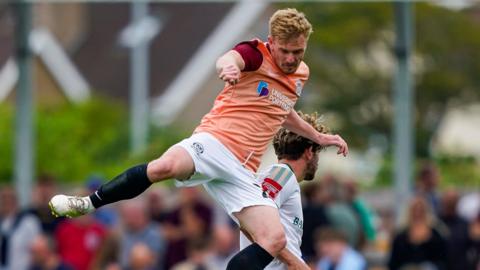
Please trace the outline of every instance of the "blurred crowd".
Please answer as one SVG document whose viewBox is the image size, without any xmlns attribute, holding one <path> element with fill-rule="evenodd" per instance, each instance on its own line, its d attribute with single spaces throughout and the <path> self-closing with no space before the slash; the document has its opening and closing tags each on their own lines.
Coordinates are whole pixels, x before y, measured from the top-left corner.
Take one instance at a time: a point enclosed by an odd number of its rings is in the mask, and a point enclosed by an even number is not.
<svg viewBox="0 0 480 270">
<path fill-rule="evenodd" d="M 238 251 L 238 229 L 233 222 L 200 188 L 176 188 L 158 185 L 152 187 L 140 197 L 101 208 L 93 214 L 73 219 L 59 219 L 52 216 L 48 207 L 48 200 L 60 191 L 57 180 L 43 175 L 37 180 L 32 196 L 32 206 L 27 209 L 20 209 L 14 189 L 7 185 L 0 187 L 0 270 L 125 270 L 171 269 L 176 270 L 224 270 L 231 256 Z M 478 191 L 468 192 L 447 188 L 439 192 L 439 171 L 432 163 L 425 163 L 416 177 L 413 194 L 400 224 L 394 220 L 393 215 L 369 204 L 368 197 L 360 195 L 356 182 L 329 176 L 319 180 L 302 184 L 304 212 L 303 235 L 301 248 L 305 260 L 313 269 L 326 270 L 400 269 L 405 270 L 480 270 L 480 195 Z M 103 180 L 97 177 L 91 177 L 82 188 L 75 191 L 76 195 L 85 195 L 97 189 Z"/>
</svg>

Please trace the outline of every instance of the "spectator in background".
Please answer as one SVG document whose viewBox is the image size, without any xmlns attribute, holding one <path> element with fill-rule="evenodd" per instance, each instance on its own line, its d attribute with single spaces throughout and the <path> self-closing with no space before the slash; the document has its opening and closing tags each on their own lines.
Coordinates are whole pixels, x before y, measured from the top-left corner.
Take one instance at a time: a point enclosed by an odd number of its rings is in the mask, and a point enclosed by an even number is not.
<svg viewBox="0 0 480 270">
<path fill-rule="evenodd" d="M 168 196 L 168 191 L 161 186 L 157 187 L 151 188 L 147 191 L 147 198 L 150 218 L 154 221 L 160 223 L 158 224 L 162 224 L 167 220 L 168 216 L 168 211 L 166 207 L 166 203 L 165 200 Z"/>
<path fill-rule="evenodd" d="M 446 239 L 447 243 L 448 265 L 448 270 L 468 270 L 467 259 L 467 250 L 469 245 L 468 224 L 465 220 L 458 215 L 456 210 L 459 197 L 459 193 L 452 189 L 448 189 L 441 195 L 440 214 L 439 219 L 445 224 L 448 229 L 448 234 Z"/>
<path fill-rule="evenodd" d="M 337 230 L 329 228 L 325 228 L 316 232 L 315 239 L 315 244 L 318 255 L 321 258 L 317 264 L 316 269 L 319 270 L 367 270 L 367 265 L 366 261 L 361 254 L 354 250 L 348 243 L 343 233 Z"/>
<path fill-rule="evenodd" d="M 30 253 L 32 257 L 32 261 L 29 270 L 75 270 L 69 266 L 63 261 L 61 259 L 56 252 L 55 248 L 55 244 L 53 239 L 46 235 L 40 234 L 34 238 L 31 244 L 30 249 Z"/>
<path fill-rule="evenodd" d="M 391 253 L 388 264 L 390 270 L 405 269 L 404 267 L 421 266 L 427 265 L 433 270 L 445 270 L 447 266 L 447 259 L 446 242 L 444 237 L 436 227 L 435 218 L 429 205 L 423 197 L 417 196 L 412 199 L 409 204 L 405 229 L 404 229 L 394 237 L 392 245 Z"/>
<path fill-rule="evenodd" d="M 120 229 L 116 228 L 115 230 L 109 231 L 99 250 L 96 255 L 94 260 L 91 265 L 92 265 L 91 270 L 111 270 L 122 269 L 119 262 L 120 244 Z"/>
<path fill-rule="evenodd" d="M 28 212 L 24 212 L 20 211 L 15 190 L 10 186 L 5 186 L 0 188 L 0 270 L 24 270 L 28 269 L 31 260 L 29 251 L 32 241 L 41 231 L 41 226 L 37 217 Z"/>
<path fill-rule="evenodd" d="M 172 270 L 222 270 L 226 268 L 217 268 L 218 266 L 214 265 L 212 260 L 213 252 L 211 248 L 211 243 L 210 238 L 206 237 L 202 237 L 193 240 L 188 243 L 188 249 L 187 253 L 188 255 L 187 259 L 173 266 Z"/>
<path fill-rule="evenodd" d="M 235 229 L 231 226 L 227 224 L 222 224 L 220 225 L 216 225 L 213 230 L 213 241 L 212 245 L 213 255 L 210 260 L 212 265 L 219 269 L 226 269 L 227 265 L 229 261 L 238 251 L 238 236 L 239 230 L 235 224 Z"/>
<path fill-rule="evenodd" d="M 477 215 L 476 219 L 474 219 L 470 225 L 469 230 L 469 234 L 471 241 L 471 245 L 467 253 L 468 255 L 468 269 L 476 270 L 480 270 L 480 210 Z"/>
<path fill-rule="evenodd" d="M 462 217 L 469 222 L 473 222 L 477 217 L 480 212 L 480 192 L 478 191 L 474 191 L 476 192 L 469 193 L 462 196 L 458 202 L 457 211 L 461 217 Z"/>
<path fill-rule="evenodd" d="M 356 214 L 361 226 L 362 231 L 361 235 L 361 239 L 359 247 L 363 247 L 364 241 L 370 242 L 375 240 L 376 232 L 374 224 L 374 215 L 373 210 L 366 205 L 365 202 L 358 197 L 358 187 L 356 182 L 352 181 L 345 181 L 344 186 L 346 197 L 347 202 Z"/>
<path fill-rule="evenodd" d="M 120 207 L 121 216 L 123 225 L 123 229 L 120 234 L 120 244 L 119 257 L 120 265 L 124 268 L 132 265 L 131 258 L 135 258 L 135 252 L 133 250 L 136 245 L 143 244 L 154 254 L 154 269 L 162 269 L 161 265 L 163 265 L 166 245 L 166 242 L 162 233 L 159 225 L 150 219 L 146 202 L 143 197 L 122 203 Z"/>
<path fill-rule="evenodd" d="M 429 203 L 431 208 L 433 209 L 433 213 L 438 216 L 440 205 L 440 200 L 438 192 L 437 194 L 437 189 L 440 179 L 440 175 L 437 167 L 432 162 L 426 162 L 422 164 L 417 177 L 416 187 L 416 194 L 425 198 L 428 203 Z"/>
<path fill-rule="evenodd" d="M 155 253 L 149 246 L 144 243 L 139 242 L 134 244 L 130 251 L 129 258 L 129 267 L 125 268 L 127 270 L 158 270 L 158 264 L 156 259 L 157 257 Z"/>
<path fill-rule="evenodd" d="M 322 184 L 318 182 L 313 181 L 304 185 L 303 192 L 305 199 L 303 210 L 304 222 L 301 248 L 302 254 L 306 262 L 308 263 L 315 260 L 314 236 L 314 232 L 320 228 L 324 228 L 330 225 L 330 223 L 327 217 L 325 208 L 324 206 L 325 200 L 323 195 Z"/>
<path fill-rule="evenodd" d="M 107 230 L 104 225 L 94 219 L 93 215 L 87 215 L 74 219 L 64 219 L 57 227 L 55 233 L 55 237 L 57 244 L 59 254 L 62 259 L 77 270 L 87 270 L 92 266 L 96 255 L 103 243 L 107 235 Z M 80 193 L 84 193 L 87 191 L 82 191 Z"/>
<path fill-rule="evenodd" d="M 48 203 L 51 197 L 57 193 L 56 179 L 49 175 L 44 174 L 39 177 L 33 191 L 32 198 L 32 207 L 30 210 L 33 214 L 37 216 L 41 224 L 42 231 L 52 236 L 57 226 L 62 219 L 56 218 L 52 215 Z"/>
<path fill-rule="evenodd" d="M 332 227 L 336 228 L 344 234 L 350 246 L 357 248 L 359 247 L 362 233 L 360 221 L 354 211 L 346 201 L 346 193 L 344 187 L 340 181 L 335 176 L 328 176 L 323 180 L 322 185 L 324 186 L 323 191 L 327 217 L 330 222 Z"/>
<path fill-rule="evenodd" d="M 191 188 L 183 188 L 178 190 L 179 199 L 177 208 L 172 211 L 163 227 L 165 229 L 168 241 L 165 264 L 165 269 L 168 269 L 179 262 L 184 261 L 187 257 L 187 249 L 189 242 L 193 241 L 197 238 L 201 238 L 210 235 L 212 231 L 213 217 L 213 211 L 210 205 L 206 204 L 201 197 L 201 194 L 196 186 Z"/>
</svg>

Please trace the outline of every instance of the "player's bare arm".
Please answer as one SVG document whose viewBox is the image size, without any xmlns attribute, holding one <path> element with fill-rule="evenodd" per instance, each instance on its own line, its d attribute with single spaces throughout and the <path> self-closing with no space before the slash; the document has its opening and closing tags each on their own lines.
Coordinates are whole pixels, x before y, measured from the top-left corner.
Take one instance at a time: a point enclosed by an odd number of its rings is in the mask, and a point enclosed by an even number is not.
<svg viewBox="0 0 480 270">
<path fill-rule="evenodd" d="M 318 132 L 310 125 L 301 118 L 295 110 L 291 110 L 285 121 L 282 126 L 291 131 L 301 136 L 309 139 L 323 146 L 334 146 L 338 147 L 338 154 L 343 154 L 345 157 L 348 153 L 348 146 L 341 136 L 337 135 L 327 134 L 323 134 Z"/>
<path fill-rule="evenodd" d="M 216 66 L 217 73 L 219 78 L 224 81 L 234 86 L 239 80 L 241 72 L 245 67 L 245 63 L 241 56 L 238 52 L 234 50 L 230 50 L 230 51 L 226 53 L 217 59 Z"/>
</svg>

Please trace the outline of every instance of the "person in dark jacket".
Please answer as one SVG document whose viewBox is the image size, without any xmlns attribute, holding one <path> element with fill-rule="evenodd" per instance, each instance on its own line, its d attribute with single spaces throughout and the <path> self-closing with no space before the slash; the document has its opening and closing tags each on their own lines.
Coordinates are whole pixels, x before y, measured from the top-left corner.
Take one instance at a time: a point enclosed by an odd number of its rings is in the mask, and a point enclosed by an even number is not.
<svg viewBox="0 0 480 270">
<path fill-rule="evenodd" d="M 458 215 L 456 210 L 459 197 L 458 192 L 452 189 L 448 189 L 442 194 L 440 204 L 440 214 L 439 218 L 448 229 L 447 242 L 448 266 L 448 270 L 468 270 L 467 255 L 467 251 L 470 242 L 468 232 L 468 222 Z"/>
<path fill-rule="evenodd" d="M 436 228 L 436 224 L 435 219 L 426 200 L 422 197 L 416 196 L 410 202 L 407 216 L 406 227 L 394 237 L 392 245 L 391 254 L 388 263 L 389 269 L 396 270 L 405 269 L 405 267 L 424 267 L 428 264 L 427 269 L 443 270 L 447 270 L 447 250 L 446 241 L 440 230 Z"/>
</svg>

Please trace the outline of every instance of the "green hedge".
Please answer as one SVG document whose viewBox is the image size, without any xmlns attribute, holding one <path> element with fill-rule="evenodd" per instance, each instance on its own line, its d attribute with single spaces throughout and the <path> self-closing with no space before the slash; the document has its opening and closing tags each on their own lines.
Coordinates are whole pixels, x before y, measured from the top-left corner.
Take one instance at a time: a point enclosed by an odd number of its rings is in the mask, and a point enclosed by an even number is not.
<svg viewBox="0 0 480 270">
<path fill-rule="evenodd" d="M 190 134 L 172 127 L 160 129 L 153 129 L 150 135 L 150 142 L 145 152 L 135 156 L 130 155 L 128 139 L 128 107 L 124 104 L 96 97 L 90 101 L 80 105 L 65 104 L 60 106 L 51 107 L 37 107 L 35 121 L 35 135 L 36 144 L 35 159 L 36 175 L 49 174 L 64 182 L 82 182 L 90 175 L 97 174 L 110 178 L 132 165 L 147 161 L 156 158 L 170 146 Z M 439 166 L 442 177 L 441 186 L 473 187 L 480 188 L 480 168 L 474 159 L 470 158 L 446 157 L 438 157 L 435 161 Z M 0 182 L 10 181 L 13 177 L 13 154 L 14 108 L 6 103 L 0 105 Z M 391 157 L 387 156 L 373 186 L 393 186 Z M 422 161 L 416 161 L 417 166 Z"/>
<path fill-rule="evenodd" d="M 1 105 L 0 108 L 0 181 L 4 181 L 12 178 L 13 164 L 13 132 L 14 128 L 12 118 L 13 120 L 13 112 L 10 106 L 5 105 Z"/>
<path fill-rule="evenodd" d="M 36 175 L 49 174 L 65 182 L 79 182 L 83 181 L 92 174 L 99 174 L 109 178 L 117 174 L 133 164 L 147 161 L 158 156 L 171 145 L 183 137 L 182 132 L 177 132 L 168 128 L 152 130 L 150 143 L 146 152 L 135 156 L 129 154 L 128 128 L 128 107 L 124 104 L 96 97 L 85 103 L 78 105 L 66 104 L 53 107 L 38 107 L 35 111 L 35 136 L 36 144 L 35 159 Z M 14 111 L 12 106 L 1 104 L 0 109 L 0 181 L 9 181 L 13 174 L 13 149 Z"/>
<path fill-rule="evenodd" d="M 456 187 L 461 189 L 476 188 L 476 189 L 480 188 L 480 168 L 476 160 L 471 157 L 438 156 L 432 161 L 439 167 L 440 175 L 440 188 L 442 189 L 448 187 Z M 376 187 L 394 187 L 393 172 L 393 162 L 391 156 L 383 160 L 382 167 L 373 185 Z M 415 178 L 417 172 L 424 160 L 418 159 L 415 163 L 414 173 L 412 175 L 412 187 L 416 179 Z"/>
</svg>

